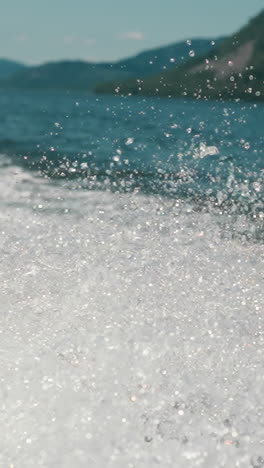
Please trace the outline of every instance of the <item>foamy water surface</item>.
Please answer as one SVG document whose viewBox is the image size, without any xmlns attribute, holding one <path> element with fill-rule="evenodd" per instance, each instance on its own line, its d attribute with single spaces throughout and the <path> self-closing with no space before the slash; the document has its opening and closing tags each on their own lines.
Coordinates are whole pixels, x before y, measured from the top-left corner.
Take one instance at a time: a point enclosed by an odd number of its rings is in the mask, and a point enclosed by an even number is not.
<svg viewBox="0 0 264 468">
<path fill-rule="evenodd" d="M 3 431 L 0 443 L 0 465 L 19 467 L 85 467 L 125 467 L 262 466 L 264 437 L 263 414 L 263 244 L 223 237 L 223 227 L 208 213 L 200 213 L 175 205 L 171 201 L 140 195 L 87 192 L 40 180 L 16 167 L 9 167 L 1 172 L 1 313 L 0 318 L 1 340 L 1 416 Z"/>
<path fill-rule="evenodd" d="M 150 468 L 223 467 L 260 468 L 264 466 L 263 394 L 264 390 L 263 355 L 264 254 L 263 241 L 263 140 L 260 124 L 261 108 L 198 104 L 193 114 L 193 103 L 157 101 L 153 110 L 153 101 L 106 102 L 86 101 L 70 97 L 20 96 L 15 104 L 13 96 L 0 96 L 6 105 L 0 112 L 4 136 L 0 141 L 0 240 L 1 256 L 0 279 L 0 360 L 1 364 L 0 411 L 1 419 L 0 466 L 14 468 L 83 468 Z"/>
</svg>

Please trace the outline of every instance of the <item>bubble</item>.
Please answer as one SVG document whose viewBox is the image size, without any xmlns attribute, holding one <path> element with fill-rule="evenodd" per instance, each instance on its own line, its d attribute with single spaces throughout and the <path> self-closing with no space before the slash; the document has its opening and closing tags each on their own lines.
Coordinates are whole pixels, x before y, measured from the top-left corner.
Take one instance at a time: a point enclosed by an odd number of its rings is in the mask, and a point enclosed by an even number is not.
<svg viewBox="0 0 264 468">
<path fill-rule="evenodd" d="M 192 41 L 190 40 L 188 40 L 186 41 L 187 45 L 191 46 L 192 45 Z"/>
<path fill-rule="evenodd" d="M 170 62 L 173 63 L 175 62 L 175 58 L 170 58 Z"/>
<path fill-rule="evenodd" d="M 137 397 L 134 395 L 133 394 L 130 398 L 130 401 L 134 403 L 135 402 L 137 401 Z"/>
<path fill-rule="evenodd" d="M 191 57 L 194 57 L 195 55 L 194 49 L 193 51 L 192 49 L 189 53 L 190 58 Z"/>
<path fill-rule="evenodd" d="M 253 185 L 255 191 L 257 192 L 261 192 L 261 184 L 258 182 L 254 182 Z"/>
<path fill-rule="evenodd" d="M 119 162 L 120 160 L 120 156 L 118 155 L 114 155 L 112 159 L 114 162 Z"/>
<path fill-rule="evenodd" d="M 128 140 L 125 141 L 125 145 L 129 146 L 129 145 L 133 144 L 134 140 L 134 138 L 130 137 L 126 139 Z"/>
</svg>

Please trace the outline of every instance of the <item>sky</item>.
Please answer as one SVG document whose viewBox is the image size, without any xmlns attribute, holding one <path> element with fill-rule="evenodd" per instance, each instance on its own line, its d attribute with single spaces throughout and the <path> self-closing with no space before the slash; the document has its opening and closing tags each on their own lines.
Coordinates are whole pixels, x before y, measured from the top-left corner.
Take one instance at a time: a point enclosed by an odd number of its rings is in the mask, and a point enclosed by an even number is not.
<svg viewBox="0 0 264 468">
<path fill-rule="evenodd" d="M 0 33 L 0 56 L 21 61 L 30 64 L 35 64 L 62 59 L 81 59 L 91 61 L 111 61 L 133 55 L 143 50 L 197 37 L 206 37 L 215 38 L 235 32 L 264 7 L 264 0 L 102 0 L 1 0 Z"/>
</svg>

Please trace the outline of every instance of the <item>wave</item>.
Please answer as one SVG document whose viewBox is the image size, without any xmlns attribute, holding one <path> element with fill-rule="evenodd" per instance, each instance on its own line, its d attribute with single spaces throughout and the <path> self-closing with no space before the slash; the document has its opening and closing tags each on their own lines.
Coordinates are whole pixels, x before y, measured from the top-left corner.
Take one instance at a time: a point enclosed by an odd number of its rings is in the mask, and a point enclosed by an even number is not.
<svg viewBox="0 0 264 468">
<path fill-rule="evenodd" d="M 12 165 L 12 161 L 2 154 L 1 158 L 3 162 L 1 172 L 5 190 L 2 189 L 2 196 L 10 206 L 18 205 L 22 208 L 29 205 L 35 207 L 39 205 L 38 197 L 43 197 L 48 203 L 47 212 L 61 211 L 61 205 L 57 206 L 54 194 L 60 187 L 68 192 L 64 195 L 68 201 L 73 193 L 99 192 L 97 193 L 108 192 L 116 193 L 122 196 L 129 196 L 133 200 L 141 196 L 146 196 L 157 201 L 161 216 L 169 212 L 177 220 L 179 215 L 188 217 L 192 215 L 208 216 L 220 226 L 223 238 L 238 238 L 253 242 L 264 243 L 264 199 L 263 194 L 264 172 L 260 172 L 256 180 L 257 173 L 245 182 L 245 174 L 242 174 L 240 182 L 233 172 L 227 178 L 225 182 L 223 177 L 216 182 L 207 172 L 172 173 L 148 172 L 141 172 L 137 170 L 91 170 L 77 169 L 73 171 L 54 165 L 52 171 L 49 166 L 41 171 L 28 170 L 24 167 Z M 73 207 L 82 215 L 82 205 Z"/>
<path fill-rule="evenodd" d="M 46 178 L 52 179 L 75 180 L 85 189 L 104 189 L 123 192 L 132 192 L 139 190 L 145 193 L 157 194 L 173 198 L 183 197 L 193 199 L 197 198 L 215 201 L 220 205 L 227 201 L 232 200 L 242 203 L 256 204 L 263 203 L 264 169 L 262 155 L 235 155 L 219 155 L 214 147 L 199 146 L 200 153 L 194 150 L 192 156 L 189 155 L 167 159 L 161 159 L 139 156 L 128 159 L 119 157 L 119 154 L 101 158 L 92 155 L 66 154 L 52 149 L 47 151 L 28 151 L 6 152 L 6 160 L 11 164 L 18 165 L 26 170 L 33 171 Z M 14 145 L 15 141 L 8 144 Z"/>
</svg>

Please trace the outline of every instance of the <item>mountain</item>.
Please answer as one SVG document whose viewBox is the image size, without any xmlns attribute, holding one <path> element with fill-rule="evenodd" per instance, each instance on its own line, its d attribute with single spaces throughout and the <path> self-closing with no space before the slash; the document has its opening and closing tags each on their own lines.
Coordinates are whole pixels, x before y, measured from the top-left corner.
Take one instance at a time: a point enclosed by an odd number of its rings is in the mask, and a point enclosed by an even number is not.
<svg viewBox="0 0 264 468">
<path fill-rule="evenodd" d="M 224 38 L 218 38 L 217 40 L 207 39 L 194 39 L 175 43 L 142 52 L 134 57 L 119 61 L 117 64 L 122 69 L 126 69 L 135 74 L 137 78 L 150 75 L 154 73 L 159 73 L 164 70 L 169 70 L 175 68 L 175 64 L 184 64 L 189 58 L 189 54 L 193 47 L 195 48 L 197 56 L 201 56 L 213 48 L 216 42 L 219 43 L 223 42 Z"/>
<path fill-rule="evenodd" d="M 8 78 L 17 71 L 25 69 L 27 67 L 23 64 L 18 62 L 3 58 L 0 58 L 0 79 L 3 80 Z"/>
<path fill-rule="evenodd" d="M 184 96 L 199 99 L 245 99 L 264 100 L 264 9 L 260 14 L 251 20 L 248 24 L 235 34 L 226 39 L 213 50 L 209 51 L 201 57 L 197 57 L 194 45 L 190 54 L 190 59 L 185 64 L 175 67 L 171 70 L 156 74 L 143 80 L 139 84 L 136 80 L 120 81 L 99 85 L 95 88 L 95 92 L 102 93 L 136 94 L 166 96 Z"/>
<path fill-rule="evenodd" d="M 119 80 L 125 80 L 131 78 L 141 78 L 155 73 L 159 73 L 163 70 L 170 70 L 175 67 L 175 63 L 184 63 L 189 57 L 190 46 L 185 42 L 182 42 L 143 52 L 134 57 L 111 63 L 92 63 L 81 61 L 65 61 L 49 63 L 37 66 L 28 67 L 15 73 L 6 80 L 1 82 L 1 86 L 14 88 L 51 89 L 91 89 L 98 83 Z M 197 55 L 201 55 L 213 47 L 211 39 L 196 39 L 191 42 L 196 50 Z"/>
<path fill-rule="evenodd" d="M 1 86 L 10 88 L 49 89 L 88 89 L 95 85 L 97 82 L 106 80 L 114 80 L 118 77 L 125 79 L 132 76 L 125 70 L 116 69 L 112 64 L 97 64 L 80 61 L 61 61 L 30 67 L 25 70 L 19 71 L 11 76 L 9 79 L 1 82 Z"/>
</svg>

